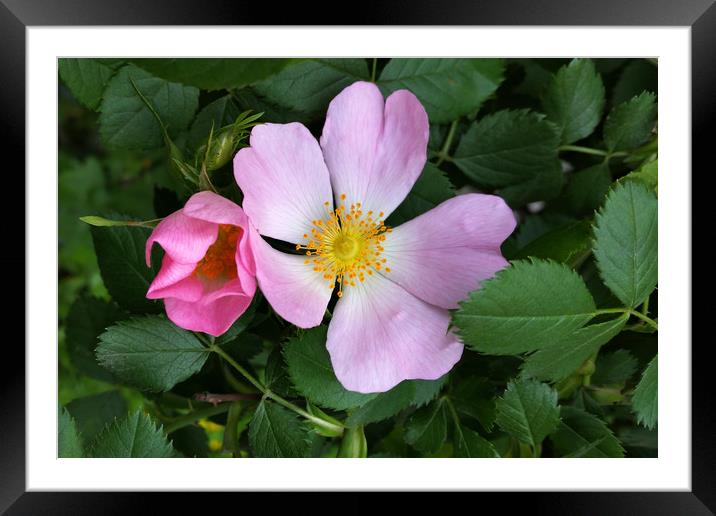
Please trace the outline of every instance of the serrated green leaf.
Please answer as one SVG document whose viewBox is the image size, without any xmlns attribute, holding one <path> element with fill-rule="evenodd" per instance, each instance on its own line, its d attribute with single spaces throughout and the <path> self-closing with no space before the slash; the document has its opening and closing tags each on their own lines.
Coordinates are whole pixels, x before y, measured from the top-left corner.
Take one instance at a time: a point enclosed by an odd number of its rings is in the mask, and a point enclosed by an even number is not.
<svg viewBox="0 0 716 516">
<path fill-rule="evenodd" d="M 596 362 L 596 368 L 591 378 L 592 385 L 611 385 L 620 384 L 628 380 L 636 371 L 638 364 L 637 360 L 628 350 L 620 349 L 610 353 L 604 354 L 600 354 Z"/>
<path fill-rule="evenodd" d="M 567 65 L 559 69 L 547 88 L 543 98 L 543 108 L 548 118 L 557 124 L 561 133 L 561 143 L 568 144 L 589 136 L 594 130 L 601 119 L 605 101 L 605 90 L 600 76 L 595 69 L 594 64 L 590 59 L 574 59 Z"/>
<path fill-rule="evenodd" d="M 312 116 L 324 113 L 331 99 L 347 86 L 358 80 L 367 80 L 369 76 L 366 60 L 362 59 L 326 59 L 306 60 L 290 66 L 286 68 L 269 80 L 256 83 L 253 90 L 273 104 L 283 108 L 297 111 Z"/>
<path fill-rule="evenodd" d="M 135 411 L 124 418 L 116 421 L 97 436 L 91 449 L 90 453 L 92 457 L 101 458 L 169 458 L 175 456 L 175 451 L 163 432 L 161 428 L 157 428 L 152 420 L 145 414 L 139 411 Z"/>
<path fill-rule="evenodd" d="M 178 327 L 162 316 L 144 316 L 122 321 L 109 328 L 100 337 L 100 343 L 97 349 L 97 357 L 100 364 L 113 372 L 116 376 L 129 384 L 141 389 L 155 391 L 166 391 L 199 371 L 210 353 L 193 334 Z"/>
<path fill-rule="evenodd" d="M 396 414 L 411 405 L 415 394 L 415 386 L 409 381 L 403 381 L 391 390 L 379 394 L 371 400 L 365 403 L 350 415 L 346 421 L 347 426 L 359 426 L 384 420 Z"/>
<path fill-rule="evenodd" d="M 639 95 L 613 108 L 607 118 L 604 125 L 604 141 L 609 151 L 616 151 L 632 149 L 644 144 L 648 139 L 654 126 L 657 114 L 656 96 L 649 92 L 644 92 Z"/>
<path fill-rule="evenodd" d="M 363 394 L 346 390 L 340 383 L 334 373 L 326 346 L 326 339 L 327 329 L 324 325 L 306 331 L 290 340 L 284 347 L 284 355 L 288 368 L 289 375 L 293 384 L 299 392 L 312 402 L 320 406 L 337 410 L 342 410 L 360 406 L 375 398 L 377 394 Z"/>
<path fill-rule="evenodd" d="M 272 402 L 264 400 L 258 406 L 249 426 L 249 445 L 255 457 L 307 457 L 309 450 L 308 434 L 306 429 L 294 415 L 286 409 Z"/>
<path fill-rule="evenodd" d="M 123 227 L 91 227 L 90 229 L 98 264 L 105 286 L 114 300 L 123 308 L 131 312 L 145 313 L 149 312 L 154 313 L 161 311 L 161 304 L 154 300 L 147 299 L 146 294 L 153 279 L 158 272 L 161 264 L 160 251 L 157 245 L 152 253 L 152 267 L 147 267 L 145 259 L 145 243 L 151 232 L 150 228 L 121 226 Z"/>
<path fill-rule="evenodd" d="M 455 193 L 452 185 L 446 175 L 434 165 L 427 162 L 422 172 L 411 191 L 405 199 L 388 218 L 387 223 L 390 227 L 395 227 L 428 211 L 449 198 L 454 197 Z"/>
<path fill-rule="evenodd" d="M 616 185 L 608 196 L 605 205 L 596 217 L 594 252 L 598 268 L 606 286 L 628 307 L 637 307 L 656 288 L 658 273 L 658 255 L 657 251 L 658 237 L 657 202 L 655 195 L 642 185 L 632 182 Z"/>
<path fill-rule="evenodd" d="M 491 431 L 495 421 L 496 413 L 494 394 L 494 390 L 489 381 L 485 378 L 471 376 L 458 383 L 449 396 L 457 412 L 461 415 L 470 417 L 476 419 L 487 432 Z"/>
<path fill-rule="evenodd" d="M 654 428 L 658 419 L 658 356 L 655 356 L 648 365 L 634 391 L 632 402 L 634 411 L 637 415 L 638 422 L 642 425 L 650 429 Z"/>
<path fill-rule="evenodd" d="M 637 170 L 631 172 L 618 180 L 618 183 L 634 182 L 642 184 L 650 190 L 652 190 L 656 193 L 658 189 L 658 161 L 654 160 L 643 165 Z"/>
<path fill-rule="evenodd" d="M 494 189 L 513 206 L 519 206 L 531 201 L 552 199 L 560 192 L 563 176 L 557 154 L 559 135 L 557 127 L 541 115 L 525 110 L 504 110 L 488 115 L 472 125 L 460 141 L 453 158 L 455 165 L 466 175 L 480 186 Z"/>
<path fill-rule="evenodd" d="M 515 258 L 520 259 L 531 257 L 545 259 L 550 259 L 574 267 L 580 265 L 591 252 L 591 220 L 581 220 L 549 232 L 539 237 L 515 253 Z"/>
<path fill-rule="evenodd" d="M 502 397 L 498 399 L 496 404 L 497 412 L 496 422 L 503 430 L 522 442 L 530 445 L 533 449 L 543 441 L 546 436 L 553 432 L 559 423 L 560 409 L 557 404 L 558 396 L 556 391 L 547 385 L 530 379 L 523 379 L 509 382 L 506 390 Z"/>
<path fill-rule="evenodd" d="M 600 348 L 620 332 L 629 318 L 626 314 L 613 320 L 580 328 L 571 335 L 560 340 L 536 352 L 528 357 L 522 367 L 522 373 L 526 376 L 554 382 L 564 379 L 577 371 L 584 362 L 598 352 Z"/>
<path fill-rule="evenodd" d="M 157 148 L 164 145 L 164 136 L 162 128 L 155 116 L 138 93 L 137 89 L 151 105 L 172 137 L 189 125 L 197 108 L 199 89 L 163 80 L 133 65 L 128 65 L 121 68 L 111 80 L 105 90 L 100 109 L 99 130 L 103 141 L 110 149 L 126 149 L 143 150 Z"/>
<path fill-rule="evenodd" d="M 452 318 L 465 344 L 474 350 L 497 355 L 514 354 L 537 350 L 567 336 L 588 322 L 594 315 L 596 308 L 593 300 L 582 279 L 572 270 L 565 265 L 549 261 L 516 261 L 511 266 L 497 273 L 495 277 L 483 283 L 482 288 L 471 293 L 470 298 L 462 303 Z"/>
<path fill-rule="evenodd" d="M 242 87 L 270 77 L 279 72 L 295 60 L 284 58 L 256 59 L 236 58 L 152 58 L 148 59 L 133 59 L 135 64 L 155 75 L 169 81 L 177 82 L 199 88 L 208 90 L 233 89 Z"/>
<path fill-rule="evenodd" d="M 413 385 L 414 392 L 411 405 L 418 407 L 421 407 L 428 403 L 437 397 L 447 380 L 448 376 L 447 374 L 435 380 L 413 380 L 407 381 Z"/>
<path fill-rule="evenodd" d="M 127 314 L 115 304 L 97 298 L 81 296 L 73 303 L 66 320 L 66 338 L 67 348 L 70 360 L 77 370 L 86 375 L 101 381 L 110 382 L 114 380 L 113 375 L 107 370 L 98 364 L 95 355 L 99 335 L 108 327 L 120 320 L 126 319 Z"/>
<path fill-rule="evenodd" d="M 123 62 L 117 59 L 68 58 L 60 58 L 58 62 L 59 74 L 76 99 L 82 104 L 90 109 L 95 110 L 101 101 L 103 92 L 109 81 Z"/>
<path fill-rule="evenodd" d="M 381 421 L 397 414 L 401 411 L 411 406 L 421 407 L 429 402 L 437 396 L 445 382 L 446 375 L 436 380 L 407 380 L 402 382 L 389 391 L 377 394 L 374 398 L 365 403 L 352 413 L 346 420 L 346 424 L 350 426 L 364 425 Z"/>
<path fill-rule="evenodd" d="M 265 386 L 283 397 L 296 397 L 296 392 L 292 386 L 282 352 L 281 346 L 276 346 L 270 353 L 267 359 L 264 375 L 265 380 L 264 382 Z"/>
<path fill-rule="evenodd" d="M 206 141 L 213 127 L 215 133 L 221 128 L 234 122 L 241 113 L 240 110 L 230 95 L 226 95 L 212 102 L 201 109 L 191 125 L 187 139 L 187 144 L 190 149 L 196 150 Z"/>
<path fill-rule="evenodd" d="M 84 456 L 82 444 L 76 423 L 65 408 L 61 406 L 58 422 L 58 457 L 63 458 L 78 458 Z"/>
<path fill-rule="evenodd" d="M 499 458 L 499 454 L 492 444 L 475 431 L 462 425 L 457 425 L 454 430 L 454 449 L 453 456 L 467 458 Z"/>
<path fill-rule="evenodd" d="M 497 88 L 503 79 L 504 61 L 497 59 L 439 58 L 392 58 L 381 72 L 378 84 L 385 96 L 399 89 L 407 89 L 416 95 L 426 110 L 432 123 L 446 123 L 468 114 L 476 112 L 482 104 Z"/>
<path fill-rule="evenodd" d="M 76 423 L 84 446 L 88 448 L 93 440 L 106 426 L 117 418 L 125 416 L 127 411 L 127 404 L 123 397 L 116 391 L 107 391 L 98 394 L 75 399 L 68 403 L 65 407 Z"/>
<path fill-rule="evenodd" d="M 447 409 L 443 400 L 437 400 L 424 407 L 417 410 L 406 422 L 404 435 L 406 442 L 418 450 L 427 453 L 436 453 L 444 443 L 447 437 L 447 424 L 448 420 Z"/>
<path fill-rule="evenodd" d="M 560 457 L 581 458 L 594 458 L 623 457 L 624 453 L 620 443 L 604 422 L 595 416 L 577 408 L 567 406 L 563 406 L 561 412 L 562 419 L 557 430 L 550 438 L 554 445 L 555 454 Z"/>
</svg>

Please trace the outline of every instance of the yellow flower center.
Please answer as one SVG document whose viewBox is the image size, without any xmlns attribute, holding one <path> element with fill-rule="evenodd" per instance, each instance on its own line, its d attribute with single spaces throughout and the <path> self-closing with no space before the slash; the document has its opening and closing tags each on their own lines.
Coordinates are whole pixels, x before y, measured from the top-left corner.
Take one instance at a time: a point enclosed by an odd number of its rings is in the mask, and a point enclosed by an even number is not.
<svg viewBox="0 0 716 516">
<path fill-rule="evenodd" d="M 373 211 L 363 212 L 359 201 L 348 208 L 343 203 L 347 195 L 341 194 L 342 204 L 333 210 L 329 201 L 324 202 L 328 213 L 325 219 L 312 221 L 311 234 L 302 235 L 308 242 L 296 246 L 296 250 L 303 250 L 309 258 L 305 260 L 304 264 L 312 264 L 313 270 L 321 274 L 332 290 L 338 284 L 339 289 L 338 296 L 342 296 L 343 287 L 356 286 L 356 281 L 363 282 L 376 271 L 383 272 L 390 272 L 386 258 L 381 257 L 384 250 L 383 243 L 392 229 L 384 225 L 383 211 L 376 216 Z"/>
</svg>

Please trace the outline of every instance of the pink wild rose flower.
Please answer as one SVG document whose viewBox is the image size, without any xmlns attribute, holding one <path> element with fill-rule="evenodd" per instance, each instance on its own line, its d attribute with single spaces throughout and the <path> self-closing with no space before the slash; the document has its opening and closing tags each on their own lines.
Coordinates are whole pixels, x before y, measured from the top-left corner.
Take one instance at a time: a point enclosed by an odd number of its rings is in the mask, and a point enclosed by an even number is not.
<svg viewBox="0 0 716 516">
<path fill-rule="evenodd" d="M 242 315 L 250 304 L 256 290 L 254 265 L 248 237 L 246 216 L 241 208 L 229 200 L 211 192 L 203 191 L 193 195 L 182 209 L 166 217 L 153 231 L 146 244 L 146 259 L 149 266 L 152 246 L 156 241 L 165 251 L 160 271 L 150 286 L 146 296 L 150 299 L 163 299 L 167 315 L 176 325 L 189 330 L 202 332 L 215 336 L 221 335 Z"/>
<path fill-rule="evenodd" d="M 243 207 L 250 221 L 249 233 L 260 288 L 275 311 L 289 322 L 305 329 L 320 324 L 334 289 L 339 297 L 327 331 L 327 347 L 336 376 L 345 388 L 363 393 L 386 391 L 405 379 L 436 379 L 448 372 L 461 357 L 463 345 L 451 331 L 449 309 L 453 309 L 485 280 L 507 265 L 499 247 L 516 225 L 512 211 L 499 196 L 466 193 L 448 200 L 428 212 L 391 230 L 383 222 L 408 194 L 425 166 L 429 127 L 427 114 L 415 95 L 406 90 L 396 91 L 385 100 L 373 83 L 357 82 L 345 89 L 330 102 L 320 143 L 299 123 L 259 125 L 252 130 L 249 147 L 240 150 L 234 159 L 234 175 L 244 195 Z M 294 244 L 304 255 L 293 255 L 274 250 L 258 233 Z"/>
</svg>

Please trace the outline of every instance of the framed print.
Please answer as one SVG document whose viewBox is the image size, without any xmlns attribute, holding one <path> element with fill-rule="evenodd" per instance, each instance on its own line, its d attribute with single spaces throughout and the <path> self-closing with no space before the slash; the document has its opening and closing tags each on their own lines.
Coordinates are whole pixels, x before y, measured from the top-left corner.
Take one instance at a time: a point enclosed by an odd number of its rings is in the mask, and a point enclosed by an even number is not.
<svg viewBox="0 0 716 516">
<path fill-rule="evenodd" d="M 188 2 L 169 19 L 161 3 L 134 14 L 130 4 L 9 4 L 3 9 L 5 69 L 17 73 L 3 88 L 7 155 L 21 156 L 26 206 L 25 253 L 8 252 L 6 269 L 26 271 L 25 354 L 7 360 L 2 456 L 7 465 L 1 491 L 11 514 L 56 511 L 77 497 L 79 512 L 137 502 L 130 493 L 72 494 L 63 491 L 556 491 L 526 495 L 525 502 L 547 510 L 557 495 L 565 513 L 587 509 L 707 512 L 713 507 L 712 414 L 704 372 L 710 361 L 691 338 L 691 169 L 703 163 L 705 128 L 712 117 L 714 7 L 698 1 L 675 12 L 630 2 L 585 19 L 586 6 L 553 1 L 528 20 L 513 16 L 520 6 L 442 9 L 420 4 L 400 16 L 384 5 L 351 26 L 275 26 L 269 11 L 249 17 L 219 1 L 214 12 Z M 21 242 L 18 224 L 10 225 L 7 242 Z"/>
</svg>

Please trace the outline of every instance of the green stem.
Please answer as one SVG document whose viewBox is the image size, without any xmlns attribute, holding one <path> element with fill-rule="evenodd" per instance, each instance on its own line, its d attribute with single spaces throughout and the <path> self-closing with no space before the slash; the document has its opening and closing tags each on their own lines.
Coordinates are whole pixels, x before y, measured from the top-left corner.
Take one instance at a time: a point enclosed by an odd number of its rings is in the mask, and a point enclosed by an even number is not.
<svg viewBox="0 0 716 516">
<path fill-rule="evenodd" d="M 648 315 L 649 302 L 650 298 L 648 296 L 642 305 L 641 313 L 644 315 Z"/>
<path fill-rule="evenodd" d="M 613 157 L 620 157 L 627 156 L 629 153 L 621 151 L 617 152 L 611 152 L 604 150 L 581 146 L 571 145 L 563 145 L 558 148 L 559 151 L 575 152 L 580 153 L 592 155 L 605 157 L 605 161 L 607 161 Z"/>
<path fill-rule="evenodd" d="M 372 67 L 371 78 L 371 82 L 375 83 L 376 81 L 377 62 L 377 58 L 373 58 Z"/>
<path fill-rule="evenodd" d="M 629 310 L 629 313 L 634 316 L 640 319 L 650 326 L 656 330 L 658 330 L 658 325 L 657 321 L 654 320 L 642 313 L 634 310 Z"/>
<path fill-rule="evenodd" d="M 608 156 L 609 154 L 608 152 L 603 150 L 586 147 L 573 145 L 563 145 L 558 148 L 559 151 L 568 151 L 600 156 Z"/>
<path fill-rule="evenodd" d="M 658 323 L 644 314 L 638 311 L 628 308 L 608 308 L 606 309 L 599 309 L 594 312 L 594 315 L 598 315 L 616 313 L 628 314 L 632 316 L 637 317 L 656 330 L 658 330 Z"/>
<path fill-rule="evenodd" d="M 168 435 L 179 429 L 194 423 L 199 420 L 223 413 L 228 411 L 231 405 L 229 402 L 215 406 L 210 406 L 196 410 L 185 415 L 175 419 L 165 427 L 165 431 Z"/>
<path fill-rule="evenodd" d="M 445 161 L 453 161 L 449 154 L 450 147 L 455 134 L 458 123 L 459 120 L 454 120 L 451 124 L 445 141 L 441 150 L 437 153 L 438 159 L 435 166 L 438 166 Z"/>
<path fill-rule="evenodd" d="M 317 425 L 330 431 L 341 432 L 344 427 L 343 425 L 339 426 L 312 415 L 307 412 L 296 405 L 286 400 L 261 384 L 260 382 L 221 348 L 212 343 L 209 346 L 210 351 L 215 352 L 227 362 L 243 376 L 267 398 L 269 398 L 288 409 L 300 415 L 305 419 Z"/>
</svg>

